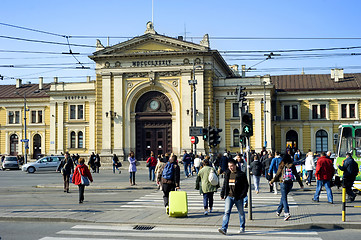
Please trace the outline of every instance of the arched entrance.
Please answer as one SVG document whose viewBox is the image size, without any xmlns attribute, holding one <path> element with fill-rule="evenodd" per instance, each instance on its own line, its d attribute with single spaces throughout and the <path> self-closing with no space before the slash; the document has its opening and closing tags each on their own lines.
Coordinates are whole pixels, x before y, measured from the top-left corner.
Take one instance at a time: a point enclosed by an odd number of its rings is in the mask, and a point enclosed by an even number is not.
<svg viewBox="0 0 361 240">
<path fill-rule="evenodd" d="M 154 152 L 155 156 L 166 153 L 171 151 L 172 147 L 172 121 L 170 112 L 172 111 L 172 106 L 167 96 L 162 93 L 155 91 L 150 91 L 141 96 L 136 105 L 136 155 L 138 159 L 143 160 L 150 156 L 150 152 Z"/>
<path fill-rule="evenodd" d="M 291 130 L 286 133 L 286 148 L 290 149 L 292 154 L 298 149 L 298 133 L 296 132 L 297 131 Z"/>
<path fill-rule="evenodd" d="M 39 134 L 35 134 L 33 138 L 33 159 L 37 159 L 40 154 L 41 156 L 41 136 Z"/>
<path fill-rule="evenodd" d="M 10 137 L 10 155 L 15 156 L 19 155 L 18 154 L 18 143 L 19 145 L 18 136 L 16 134 L 12 134 Z"/>
</svg>

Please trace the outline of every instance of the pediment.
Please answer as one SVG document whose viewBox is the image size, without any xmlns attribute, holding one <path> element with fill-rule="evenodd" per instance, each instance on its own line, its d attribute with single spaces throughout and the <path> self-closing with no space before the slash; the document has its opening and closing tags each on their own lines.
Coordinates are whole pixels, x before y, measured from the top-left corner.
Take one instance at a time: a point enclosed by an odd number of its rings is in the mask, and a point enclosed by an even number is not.
<svg viewBox="0 0 361 240">
<path fill-rule="evenodd" d="M 176 52 L 199 51 L 208 51 L 209 48 L 201 45 L 169 37 L 161 35 L 149 33 L 118 44 L 113 46 L 107 47 L 97 51 L 93 55 L 93 57 L 99 56 L 114 55 L 123 55 L 140 54 L 144 53 L 145 54 L 171 52 Z"/>
</svg>

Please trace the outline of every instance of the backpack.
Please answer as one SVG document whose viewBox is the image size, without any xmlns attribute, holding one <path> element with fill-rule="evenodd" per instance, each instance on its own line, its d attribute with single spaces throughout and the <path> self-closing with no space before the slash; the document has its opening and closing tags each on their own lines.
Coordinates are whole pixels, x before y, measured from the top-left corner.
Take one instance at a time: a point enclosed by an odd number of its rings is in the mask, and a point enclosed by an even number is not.
<svg viewBox="0 0 361 240">
<path fill-rule="evenodd" d="M 174 172 L 174 163 L 170 163 L 168 162 L 165 166 L 163 171 L 162 174 L 162 178 L 169 180 L 173 180 Z"/>
<path fill-rule="evenodd" d="M 351 171 L 350 173 L 352 177 L 356 177 L 357 176 L 359 172 L 359 168 L 357 162 L 354 160 L 350 163 Z"/>
<path fill-rule="evenodd" d="M 294 180 L 294 176 L 292 172 L 292 169 L 287 167 L 285 167 L 284 170 L 283 181 L 285 182 L 292 181 Z"/>
<path fill-rule="evenodd" d="M 214 170 L 212 167 L 211 170 L 209 174 L 208 179 L 209 183 L 213 186 L 217 186 L 218 184 L 218 177 L 214 171 Z"/>
</svg>

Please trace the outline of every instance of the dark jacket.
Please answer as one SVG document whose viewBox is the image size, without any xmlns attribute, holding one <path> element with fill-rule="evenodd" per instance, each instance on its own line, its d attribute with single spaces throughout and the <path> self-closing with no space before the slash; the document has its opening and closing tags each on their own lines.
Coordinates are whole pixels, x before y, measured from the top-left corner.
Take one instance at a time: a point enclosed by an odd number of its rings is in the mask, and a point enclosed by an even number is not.
<svg viewBox="0 0 361 240">
<path fill-rule="evenodd" d="M 315 176 L 317 179 L 318 180 L 327 180 L 327 181 L 331 180 L 334 174 L 335 170 L 333 166 L 332 160 L 331 160 L 325 156 L 320 156 L 322 157 L 318 158 L 316 167 Z"/>
<path fill-rule="evenodd" d="M 160 173 L 158 176 L 158 177 L 157 181 L 162 183 L 169 184 L 174 184 L 176 188 L 180 186 L 180 168 L 178 164 L 176 163 L 174 163 L 174 170 L 173 179 L 166 179 L 162 178 L 162 174 L 165 166 L 166 166 L 166 164 L 161 168 Z"/>
<path fill-rule="evenodd" d="M 259 160 L 254 160 L 250 165 L 250 171 L 252 174 L 253 175 L 257 176 L 261 176 L 262 174 L 263 165 L 262 164 Z"/>
<path fill-rule="evenodd" d="M 220 174 L 221 173 L 225 172 L 228 168 L 228 162 L 229 160 L 227 156 L 222 156 L 222 157 L 220 161 L 220 166 L 221 170 Z"/>
<path fill-rule="evenodd" d="M 64 169 L 62 172 L 63 175 L 71 175 L 71 173 L 72 173 L 74 169 L 74 165 L 72 160 L 69 156 L 68 160 L 65 158 L 61 161 L 57 169 L 57 171 L 62 171 L 60 170 Z"/>
<path fill-rule="evenodd" d="M 263 162 L 263 167 L 265 171 L 264 170 L 265 174 L 266 175 L 269 171 L 270 166 L 272 159 L 272 157 L 270 157 L 266 158 Z"/>
<path fill-rule="evenodd" d="M 343 166 L 339 165 L 338 168 L 345 173 L 343 173 L 343 178 L 346 178 L 352 180 L 352 179 L 354 180 L 356 176 L 354 175 L 352 175 L 353 169 L 353 164 L 354 159 L 350 158 L 346 158 L 343 162 Z M 356 162 L 355 166 L 358 166 Z"/>
<path fill-rule="evenodd" d="M 286 163 L 283 161 L 281 161 L 279 165 L 278 170 L 274 177 L 270 182 L 270 183 L 277 182 L 283 182 L 284 168 L 287 167 L 291 169 L 293 174 L 296 178 L 296 179 L 301 187 L 303 187 L 302 179 L 301 181 L 299 174 L 298 176 L 297 170 L 294 164 L 292 163 Z"/>
<path fill-rule="evenodd" d="M 244 198 L 247 194 L 249 185 L 247 179 L 246 174 L 237 168 L 237 173 L 235 181 L 235 199 L 238 200 Z M 220 195 L 222 199 L 226 198 L 229 194 L 230 190 L 229 185 L 229 179 L 231 172 L 229 169 L 226 169 L 224 177 L 225 177 L 222 189 Z"/>
</svg>

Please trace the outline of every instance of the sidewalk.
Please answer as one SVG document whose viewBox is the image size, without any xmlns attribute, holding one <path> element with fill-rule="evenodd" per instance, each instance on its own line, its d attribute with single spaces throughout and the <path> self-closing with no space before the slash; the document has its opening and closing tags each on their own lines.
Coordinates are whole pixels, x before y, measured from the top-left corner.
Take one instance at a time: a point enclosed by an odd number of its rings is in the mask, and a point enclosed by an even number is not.
<svg viewBox="0 0 361 240">
<path fill-rule="evenodd" d="M 220 227 L 222 223 L 223 211 L 217 210 L 209 215 L 204 217 L 202 207 L 190 208 L 188 218 L 171 218 L 166 215 L 164 207 L 160 207 L 162 203 L 162 192 L 157 190 L 153 182 L 143 182 L 136 186 L 131 186 L 126 182 L 103 182 L 93 184 L 87 188 L 85 193 L 87 201 L 81 205 L 74 202 L 69 202 L 69 197 L 62 199 L 55 197 L 49 205 L 48 208 L 36 204 L 19 209 L 3 209 L 0 213 L 0 220 L 20 221 L 24 220 L 39 221 L 53 221 L 78 222 L 144 225 L 195 225 Z M 272 203 L 254 204 L 253 210 L 253 220 L 250 220 L 246 209 L 246 228 L 276 228 L 299 229 L 324 228 L 325 229 L 344 228 L 361 229 L 361 208 L 346 208 L 346 222 L 342 222 L 341 215 L 341 189 L 333 188 L 334 204 L 327 204 L 326 193 L 322 192 L 319 204 L 311 201 L 316 186 L 305 186 L 305 190 L 300 189 L 296 182 L 289 196 L 294 199 L 294 205 L 290 208 L 291 218 L 285 222 L 282 217 L 277 217 L 275 204 L 279 202 L 281 196 L 268 192 L 268 187 L 264 178 L 261 179 L 261 191 L 257 195 L 252 192 L 252 197 L 259 199 L 273 199 Z M 146 191 L 154 196 L 155 201 L 149 201 L 149 205 L 144 208 L 130 207 L 122 207 L 128 202 L 116 200 L 122 199 L 132 192 L 137 190 Z M 188 192 L 189 196 L 197 196 L 197 192 L 194 188 L 195 176 L 181 181 L 181 190 Z M 56 189 L 56 194 L 63 188 L 62 184 L 45 185 L 37 185 L 38 191 Z M 239 228 L 238 214 L 232 211 L 230 223 L 230 228 Z M 91 198 L 91 194 L 102 196 L 103 201 L 96 201 Z M 361 196 L 358 196 L 352 205 L 361 205 Z M 76 194 L 77 188 L 72 184 L 71 189 L 74 193 L 73 199 L 77 198 Z M 215 193 L 215 199 L 219 200 L 219 193 Z M 112 208 L 107 207 L 110 203 L 115 204 Z M 202 204 L 202 197 L 199 195 L 199 203 Z M 28 197 L 40 197 L 35 195 Z M 139 171 L 146 171 L 145 168 Z"/>
</svg>

